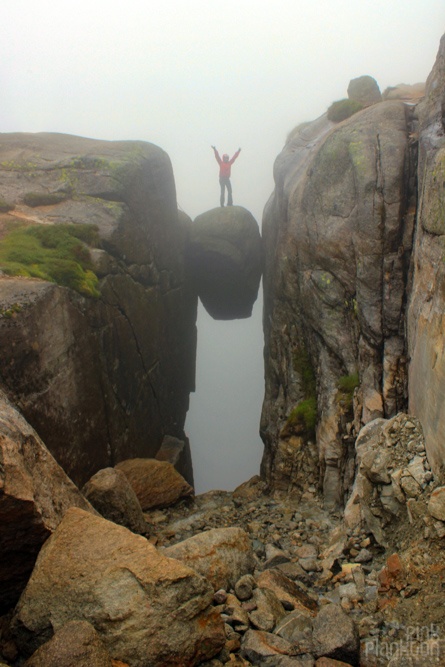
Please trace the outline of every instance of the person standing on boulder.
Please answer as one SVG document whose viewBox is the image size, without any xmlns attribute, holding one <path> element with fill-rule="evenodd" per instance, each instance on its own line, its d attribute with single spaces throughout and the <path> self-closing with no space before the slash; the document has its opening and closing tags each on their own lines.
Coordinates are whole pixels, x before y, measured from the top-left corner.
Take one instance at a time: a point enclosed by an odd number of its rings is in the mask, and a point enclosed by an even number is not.
<svg viewBox="0 0 445 667">
<path fill-rule="evenodd" d="M 229 161 L 229 155 L 224 154 L 222 160 L 215 146 L 212 146 L 217 162 L 220 165 L 219 180 L 221 188 L 220 204 L 223 208 L 225 199 L 225 188 L 227 188 L 228 198 L 227 206 L 233 205 L 232 192 L 232 188 L 230 180 L 231 170 L 231 166 L 239 155 L 241 149 L 240 147 Z"/>
</svg>

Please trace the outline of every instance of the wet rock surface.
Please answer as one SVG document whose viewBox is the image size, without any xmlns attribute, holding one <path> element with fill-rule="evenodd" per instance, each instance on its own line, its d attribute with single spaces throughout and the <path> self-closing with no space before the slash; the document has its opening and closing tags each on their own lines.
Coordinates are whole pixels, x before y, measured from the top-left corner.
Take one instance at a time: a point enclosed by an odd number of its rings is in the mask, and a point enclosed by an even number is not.
<svg viewBox="0 0 445 667">
<path fill-rule="evenodd" d="M 242 207 L 236 206 L 213 209 L 197 217 L 190 226 L 190 239 L 187 248 L 187 267 L 196 291 L 208 313 L 215 319 L 227 320 L 250 317 L 253 305 L 257 297 L 262 271 L 262 246 L 258 225 L 250 212 Z"/>
</svg>

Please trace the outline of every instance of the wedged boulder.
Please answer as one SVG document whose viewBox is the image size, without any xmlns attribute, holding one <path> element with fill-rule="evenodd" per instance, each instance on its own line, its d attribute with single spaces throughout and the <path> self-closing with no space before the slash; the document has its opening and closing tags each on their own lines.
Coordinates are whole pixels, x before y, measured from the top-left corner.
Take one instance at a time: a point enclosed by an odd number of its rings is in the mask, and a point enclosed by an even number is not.
<svg viewBox="0 0 445 667">
<path fill-rule="evenodd" d="M 0 560 L 0 616 L 16 603 L 28 580 L 42 545 L 59 524 L 69 507 L 79 507 L 94 514 L 94 510 L 51 455 L 36 433 L 0 391 L 0 529 L 1 537 Z"/>
<path fill-rule="evenodd" d="M 53 638 L 41 646 L 25 663 L 24 667 L 93 667 L 112 667 L 111 659 L 102 640 L 91 624 L 86 621 L 71 621 L 56 632 Z"/>
<path fill-rule="evenodd" d="M 164 549 L 163 553 L 170 558 L 177 559 L 195 570 L 210 582 L 216 592 L 220 589 L 228 590 L 234 587 L 237 582 L 243 575 L 252 573 L 255 566 L 254 556 L 249 538 L 246 532 L 240 528 L 232 527 L 206 531 Z"/>
<path fill-rule="evenodd" d="M 57 529 L 41 550 L 35 568 L 15 610 L 12 622 L 12 628 L 21 651 L 29 655 L 47 641 L 66 623 L 73 620 L 89 620 L 102 639 L 111 657 L 128 663 L 133 667 L 153 667 L 163 664 L 179 664 L 190 667 L 216 654 L 226 642 L 221 617 L 210 607 L 214 591 L 205 580 L 183 564 L 162 555 L 143 537 L 135 535 L 127 529 L 78 509 L 70 509 Z"/>
<path fill-rule="evenodd" d="M 104 518 L 129 528 L 132 532 L 143 534 L 149 531 L 138 499 L 124 472 L 115 468 L 107 468 L 97 472 L 82 489 L 82 493 L 93 506 Z"/>
<path fill-rule="evenodd" d="M 18 262 L 32 277 L 0 276 L 0 373 L 9 398 L 17 404 L 60 464 L 78 486 L 82 486 L 96 471 L 128 458 L 156 456 L 165 432 L 182 439 L 190 391 L 194 390 L 197 298 L 189 289 L 185 274 L 186 226 L 178 216 L 173 170 L 168 155 L 159 147 L 140 141 L 102 141 L 60 134 L 3 133 L 0 148 L 0 194 L 14 209 L 0 215 L 1 243 L 10 224 L 30 225 L 35 232 L 48 231 L 52 243 L 69 229 L 83 239 L 78 253 L 84 257 L 95 288 L 89 298 L 83 281 L 71 280 L 72 264 L 63 269 L 46 256 L 46 263 L 56 271 L 58 284 L 40 281 L 44 271 L 35 269 L 20 244 L 6 271 L 16 271 Z"/>
<path fill-rule="evenodd" d="M 314 654 L 318 657 L 324 656 L 343 661 L 353 665 L 359 665 L 360 642 L 358 629 L 351 618 L 337 605 L 332 604 L 328 604 L 320 610 L 313 622 L 313 632 Z"/>
<path fill-rule="evenodd" d="M 226 320 L 250 317 L 253 305 L 257 297 L 262 271 L 262 246 L 258 225 L 250 212 L 242 207 L 232 206 L 213 209 L 197 217 L 190 227 L 190 237 L 187 249 L 187 267 L 197 293 L 208 313 L 216 320 Z"/>
<path fill-rule="evenodd" d="M 181 498 L 193 495 L 193 489 L 169 462 L 152 459 L 130 459 L 117 464 L 115 468 L 123 472 L 134 491 L 143 511 L 156 507 L 168 507 Z"/>
<path fill-rule="evenodd" d="M 382 100 L 380 89 L 375 79 L 369 75 L 365 75 L 351 80 L 348 86 L 348 95 L 349 99 L 359 102 L 364 106 L 370 106 L 379 102 Z"/>
</svg>

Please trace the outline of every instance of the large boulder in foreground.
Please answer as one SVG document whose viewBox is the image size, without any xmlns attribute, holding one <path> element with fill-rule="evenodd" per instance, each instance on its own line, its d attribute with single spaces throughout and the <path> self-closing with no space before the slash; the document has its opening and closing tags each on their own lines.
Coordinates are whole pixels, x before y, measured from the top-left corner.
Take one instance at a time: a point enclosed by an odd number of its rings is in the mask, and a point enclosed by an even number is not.
<svg viewBox="0 0 445 667">
<path fill-rule="evenodd" d="M 154 667 L 163 664 L 175 664 L 190 667 L 216 654 L 225 643 L 223 623 L 220 616 L 211 606 L 213 591 L 205 579 L 183 564 L 162 555 L 144 538 L 133 534 L 125 528 L 77 509 L 71 509 L 66 514 L 61 524 L 42 549 L 30 580 L 16 608 L 12 623 L 18 645 L 22 652 L 29 655 L 52 637 L 63 625 L 72 620 L 88 620 L 99 634 L 112 658 L 127 662 L 133 667 Z"/>
<path fill-rule="evenodd" d="M 255 564 L 251 543 L 246 532 L 239 527 L 230 527 L 205 531 L 165 549 L 163 553 L 170 558 L 177 559 L 195 570 L 207 579 L 212 585 L 216 591 L 220 589 L 228 590 L 234 587 L 237 581 L 244 575 L 253 572 Z"/>
<path fill-rule="evenodd" d="M 0 526 L 1 538 L 0 561 L 0 616 L 16 603 L 28 580 L 42 545 L 59 524 L 68 508 L 77 507 L 96 513 L 51 455 L 36 433 L 21 415 L 0 392 Z"/>
<path fill-rule="evenodd" d="M 116 469 L 124 473 L 135 493 L 143 510 L 148 510 L 155 507 L 167 507 L 173 504 L 181 498 L 193 495 L 194 490 L 169 462 L 152 459 L 130 459 L 117 464 Z"/>
<path fill-rule="evenodd" d="M 197 217 L 190 227 L 190 237 L 187 252 L 187 266 L 197 293 L 208 313 L 216 320 L 226 320 L 250 317 L 253 305 L 257 297 L 262 270 L 262 262 L 261 239 L 257 222 L 249 211 L 238 205 L 213 209 Z"/>
</svg>

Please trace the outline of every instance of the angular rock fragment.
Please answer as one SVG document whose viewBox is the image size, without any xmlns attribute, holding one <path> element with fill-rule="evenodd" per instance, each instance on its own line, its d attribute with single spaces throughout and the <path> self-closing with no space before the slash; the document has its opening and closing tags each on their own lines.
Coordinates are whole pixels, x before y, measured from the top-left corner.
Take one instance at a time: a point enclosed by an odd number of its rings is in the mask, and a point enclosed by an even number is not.
<svg viewBox="0 0 445 667">
<path fill-rule="evenodd" d="M 282 638 L 272 634 L 265 632 L 253 630 L 248 630 L 244 636 L 241 645 L 241 655 L 256 664 L 264 658 L 282 655 L 289 656 L 293 656 L 297 655 L 297 649 L 289 642 Z"/>
<path fill-rule="evenodd" d="M 428 511 L 430 515 L 437 519 L 441 521 L 445 521 L 445 487 L 442 486 L 434 489 L 431 495 L 428 505 Z"/>
<path fill-rule="evenodd" d="M 143 534 L 149 530 L 144 518 L 141 506 L 133 489 L 124 473 L 120 470 L 113 468 L 107 468 L 99 471 L 92 477 L 82 489 L 82 493 L 93 506 L 104 518 L 129 528 L 132 532 Z"/>
<path fill-rule="evenodd" d="M 206 581 L 185 565 L 162 555 L 143 537 L 135 535 L 123 527 L 77 509 L 70 509 L 57 529 L 42 549 L 30 580 L 15 610 L 12 625 L 21 652 L 29 655 L 69 621 L 88 619 L 99 634 L 113 659 L 126 661 L 133 667 L 153 667 L 163 664 L 179 664 L 190 667 L 216 654 L 225 643 L 223 621 L 211 606 L 213 591 Z"/>
<path fill-rule="evenodd" d="M 193 495 L 193 489 L 186 481 L 174 468 L 169 462 L 152 459 L 145 459 L 137 458 L 120 462 L 114 467 L 124 473 L 133 489 L 144 511 L 156 507 L 168 507 L 181 498 Z"/>
<path fill-rule="evenodd" d="M 239 206 L 213 209 L 197 217 L 190 228 L 190 239 L 187 251 L 187 263 L 190 275 L 198 295 L 209 314 L 215 319 L 225 320 L 250 317 L 253 305 L 256 300 L 262 271 L 262 260 L 261 239 L 258 226 L 250 212 Z"/>
<path fill-rule="evenodd" d="M 0 391 L 0 522 L 1 538 L 0 561 L 0 615 L 16 603 L 27 582 L 42 544 L 57 527 L 69 507 L 79 507 L 95 514 L 94 510 L 51 455 L 37 434 Z"/>
<path fill-rule="evenodd" d="M 25 663 L 25 667 L 92 667 L 112 667 L 111 659 L 103 642 L 93 627 L 86 621 L 71 621 L 58 630 L 52 638 L 38 649 Z"/>
<path fill-rule="evenodd" d="M 329 604 L 322 608 L 316 617 L 313 622 L 313 632 L 314 654 L 319 657 L 324 656 L 339 660 L 346 661 L 351 664 L 358 664 L 360 647 L 359 634 L 358 630 L 351 618 L 338 606 L 334 604 Z"/>
<path fill-rule="evenodd" d="M 317 614 L 318 604 L 293 582 L 277 569 L 263 571 L 257 579 L 258 588 L 266 588 L 272 590 L 276 595 L 279 600 L 283 603 L 288 603 L 292 609 L 306 611 L 313 615 Z"/>
<path fill-rule="evenodd" d="M 253 553 L 249 538 L 245 532 L 239 528 L 232 527 L 211 530 L 203 532 L 167 548 L 162 552 L 167 556 L 181 561 L 198 572 L 208 580 L 216 591 L 221 588 L 228 590 L 234 587 L 236 583 L 243 575 L 252 573 L 255 566 Z"/>
<path fill-rule="evenodd" d="M 257 608 L 250 613 L 249 616 L 251 623 L 255 629 L 261 630 L 267 632 L 273 632 L 276 626 L 283 618 L 286 614 L 284 607 L 274 592 L 267 588 L 256 588 L 253 593 L 253 600 Z"/>
</svg>

